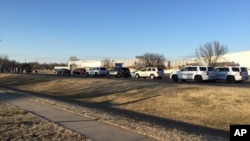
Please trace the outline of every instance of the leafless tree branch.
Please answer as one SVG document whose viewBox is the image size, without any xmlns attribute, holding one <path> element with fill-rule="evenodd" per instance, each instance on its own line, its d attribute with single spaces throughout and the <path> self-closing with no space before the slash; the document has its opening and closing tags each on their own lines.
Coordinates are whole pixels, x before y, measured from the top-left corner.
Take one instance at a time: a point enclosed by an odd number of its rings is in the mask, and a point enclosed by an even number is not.
<svg viewBox="0 0 250 141">
<path fill-rule="evenodd" d="M 146 53 L 140 58 L 137 59 L 139 60 L 135 62 L 135 66 L 139 69 L 147 67 L 165 67 L 165 60 L 166 62 L 165 56 L 160 54 L 154 53 Z"/>
<path fill-rule="evenodd" d="M 215 66 L 219 58 L 223 56 L 223 55 L 227 53 L 227 47 L 224 45 L 219 45 L 221 44 L 217 41 L 213 41 L 215 42 L 209 42 L 205 44 L 202 46 L 199 47 L 201 48 L 196 49 L 195 54 L 198 60 L 202 62 L 202 61 L 206 63 L 207 65 L 211 66 Z"/>
</svg>

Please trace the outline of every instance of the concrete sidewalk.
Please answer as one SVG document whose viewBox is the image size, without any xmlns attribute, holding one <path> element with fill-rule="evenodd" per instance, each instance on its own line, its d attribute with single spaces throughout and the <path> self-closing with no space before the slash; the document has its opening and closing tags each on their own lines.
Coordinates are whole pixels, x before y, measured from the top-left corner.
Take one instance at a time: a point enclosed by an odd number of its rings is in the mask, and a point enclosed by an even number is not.
<svg viewBox="0 0 250 141">
<path fill-rule="evenodd" d="M 88 138 L 90 138 L 96 141 L 154 141 L 154 139 L 149 138 L 145 136 L 117 127 L 109 125 L 105 123 L 81 116 L 75 113 L 70 112 L 57 108 L 50 106 L 37 102 L 31 100 L 27 97 L 10 94 L 3 92 L 0 91 L 0 101 L 2 101 L 19 107 L 27 111 L 37 115 L 48 120 L 56 123 L 66 128 L 81 134 Z"/>
</svg>

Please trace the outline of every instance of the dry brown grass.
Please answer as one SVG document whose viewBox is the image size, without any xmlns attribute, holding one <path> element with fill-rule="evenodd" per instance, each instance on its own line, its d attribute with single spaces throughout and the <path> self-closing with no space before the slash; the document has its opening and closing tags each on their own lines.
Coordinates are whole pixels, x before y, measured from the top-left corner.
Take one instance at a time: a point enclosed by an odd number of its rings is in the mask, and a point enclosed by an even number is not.
<svg viewBox="0 0 250 141">
<path fill-rule="evenodd" d="M 53 140 L 66 140 L 85 141 L 90 139 L 87 139 L 83 136 L 61 127 L 44 119 L 38 117 L 19 108 L 5 103 L 0 102 L 0 140 Z"/>
<path fill-rule="evenodd" d="M 0 83 L 23 90 L 33 92 L 37 92 L 66 97 L 82 101 L 94 103 L 107 103 L 111 106 L 136 112 L 154 116 L 208 127 L 225 130 L 229 130 L 229 124 L 249 124 L 250 122 L 250 96 L 250 91 L 249 87 L 237 87 L 238 84 L 232 87 L 228 86 L 214 86 L 208 85 L 186 84 L 185 83 L 180 85 L 171 83 L 166 83 L 154 81 L 141 81 L 119 80 L 110 79 L 60 78 L 50 78 L 43 76 L 15 75 L 0 75 Z"/>
</svg>

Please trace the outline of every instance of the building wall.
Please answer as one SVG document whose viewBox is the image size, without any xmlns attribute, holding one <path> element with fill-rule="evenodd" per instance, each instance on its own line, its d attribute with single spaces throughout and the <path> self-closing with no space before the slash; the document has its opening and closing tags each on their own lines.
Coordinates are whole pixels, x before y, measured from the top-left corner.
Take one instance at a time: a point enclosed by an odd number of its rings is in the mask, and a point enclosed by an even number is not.
<svg viewBox="0 0 250 141">
<path fill-rule="evenodd" d="M 247 67 L 250 69 L 250 51 L 245 51 L 241 52 L 231 53 L 226 54 L 221 58 L 217 61 L 220 62 L 233 62 L 238 63 L 242 66 Z M 103 65 L 103 61 L 97 60 L 82 60 L 80 61 L 70 61 L 68 64 L 68 65 L 70 69 L 70 65 L 77 65 L 77 68 L 96 67 L 104 66 Z M 196 59 L 194 57 L 193 59 L 179 60 L 171 60 L 173 61 L 167 60 L 165 64 L 167 68 L 168 67 L 176 69 L 176 68 L 184 66 L 188 64 L 194 64 L 198 63 Z M 112 60 L 113 68 L 115 65 L 115 63 L 121 63 L 122 65 L 122 67 L 129 67 L 134 66 L 135 61 L 137 61 L 137 58 L 131 58 L 133 59 L 128 59 Z"/>
<path fill-rule="evenodd" d="M 178 60 L 170 61 L 170 63 L 169 67 L 172 68 L 176 68 L 184 66 L 188 64 L 194 64 L 198 62 L 194 59 L 187 59 L 185 60 Z"/>
<path fill-rule="evenodd" d="M 226 54 L 218 60 L 219 64 L 221 62 L 232 62 L 237 63 L 241 66 L 243 66 L 249 68 L 250 68 L 250 51 L 241 51 L 243 52 L 230 53 Z M 186 65 L 187 64 L 193 64 L 198 63 L 196 59 L 194 57 L 193 59 L 181 60 L 176 60 L 170 61 L 170 67 L 173 68 L 174 68 Z"/>
<path fill-rule="evenodd" d="M 122 63 L 122 67 L 129 67 L 134 66 L 134 64 L 137 59 L 135 58 L 133 59 L 126 59 L 114 60 L 113 64 L 113 66 L 116 66 L 114 64 L 117 63 Z"/>
<path fill-rule="evenodd" d="M 223 62 L 223 61 L 239 63 L 240 66 L 244 66 L 250 68 L 250 51 L 242 51 L 244 52 L 239 52 L 226 54 L 218 61 L 222 62 Z"/>
<path fill-rule="evenodd" d="M 75 65 L 78 67 L 76 68 L 81 68 L 96 67 L 101 67 L 102 65 L 102 61 L 98 60 L 80 60 L 78 61 L 70 61 L 69 60 L 68 65 L 70 69 L 70 66 Z"/>
</svg>

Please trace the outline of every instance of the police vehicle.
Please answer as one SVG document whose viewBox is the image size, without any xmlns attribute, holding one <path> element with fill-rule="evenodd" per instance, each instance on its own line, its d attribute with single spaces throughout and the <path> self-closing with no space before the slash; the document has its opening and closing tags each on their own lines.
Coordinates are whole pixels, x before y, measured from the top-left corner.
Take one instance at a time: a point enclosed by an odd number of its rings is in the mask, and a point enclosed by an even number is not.
<svg viewBox="0 0 250 141">
<path fill-rule="evenodd" d="M 216 76 L 215 72 L 214 67 L 210 66 L 188 66 L 190 67 L 186 67 L 178 71 L 171 72 L 170 75 L 170 79 L 174 81 L 175 82 L 180 81 L 178 80 L 184 81 L 189 80 L 193 80 L 197 82 L 201 82 L 206 80 L 210 80 L 214 81 L 216 80 Z"/>
<path fill-rule="evenodd" d="M 248 72 L 246 67 L 234 66 L 225 66 L 223 67 L 218 67 L 215 69 L 217 80 L 222 80 L 226 81 L 230 83 L 237 82 L 242 82 L 248 80 L 249 76 L 248 77 Z"/>
</svg>

